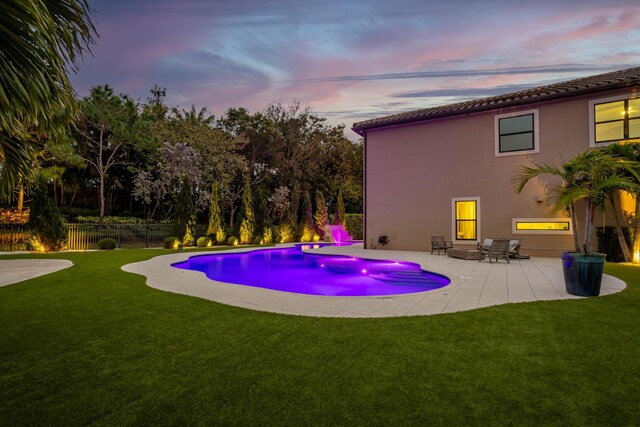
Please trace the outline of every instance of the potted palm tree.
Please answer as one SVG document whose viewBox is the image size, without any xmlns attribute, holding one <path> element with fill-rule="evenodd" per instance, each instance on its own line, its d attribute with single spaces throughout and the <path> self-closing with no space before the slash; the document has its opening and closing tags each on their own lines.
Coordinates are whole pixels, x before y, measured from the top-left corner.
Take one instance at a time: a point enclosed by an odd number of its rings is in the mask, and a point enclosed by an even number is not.
<svg viewBox="0 0 640 427">
<path fill-rule="evenodd" d="M 597 211 L 604 211 L 608 198 L 612 193 L 622 190 L 636 193 L 638 186 L 630 176 L 637 175 L 638 163 L 617 158 L 598 150 L 590 150 L 575 157 L 561 166 L 543 164 L 530 167 L 523 167 L 517 171 L 513 180 L 516 193 L 520 194 L 530 180 L 541 175 L 553 175 L 559 177 L 561 182 L 551 190 L 555 198 L 555 209 L 560 210 L 568 209 L 571 217 L 574 245 L 574 250 L 562 252 L 563 270 L 567 292 L 573 295 L 586 296 L 599 296 L 605 258 L 605 254 L 592 251 L 592 243 L 594 235 L 594 216 Z M 579 203 L 584 206 L 585 214 L 583 239 L 580 240 L 576 217 L 576 207 Z"/>
</svg>

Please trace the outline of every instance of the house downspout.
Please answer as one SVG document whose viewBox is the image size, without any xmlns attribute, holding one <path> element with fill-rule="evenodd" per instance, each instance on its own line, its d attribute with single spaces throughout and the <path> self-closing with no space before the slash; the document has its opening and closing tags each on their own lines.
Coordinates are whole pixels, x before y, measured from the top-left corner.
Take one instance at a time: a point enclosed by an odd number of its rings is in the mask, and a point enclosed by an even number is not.
<svg viewBox="0 0 640 427">
<path fill-rule="evenodd" d="M 363 146 L 363 246 L 366 250 L 369 248 L 367 234 L 367 136 L 366 131 L 363 131 L 363 139 L 364 137 Z"/>
</svg>

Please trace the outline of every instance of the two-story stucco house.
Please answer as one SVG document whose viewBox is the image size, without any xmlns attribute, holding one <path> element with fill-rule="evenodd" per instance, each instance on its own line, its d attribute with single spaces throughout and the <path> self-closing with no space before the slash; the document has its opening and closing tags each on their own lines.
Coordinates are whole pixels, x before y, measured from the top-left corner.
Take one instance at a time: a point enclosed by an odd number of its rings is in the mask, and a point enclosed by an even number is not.
<svg viewBox="0 0 640 427">
<path fill-rule="evenodd" d="M 640 67 L 629 69 L 553 84 L 508 94 L 383 117 L 355 123 L 352 129 L 364 138 L 365 185 L 364 206 L 365 247 L 376 247 L 379 236 L 386 235 L 390 242 L 385 249 L 426 250 L 430 245 L 430 235 L 443 235 L 457 246 L 473 245 L 487 237 L 522 238 L 523 250 L 532 255 L 553 255 L 572 247 L 570 218 L 553 209 L 547 198 L 548 178 L 531 181 L 521 195 L 514 194 L 512 179 L 516 170 L 533 162 L 559 164 L 588 149 L 625 139 L 640 137 Z"/>
</svg>

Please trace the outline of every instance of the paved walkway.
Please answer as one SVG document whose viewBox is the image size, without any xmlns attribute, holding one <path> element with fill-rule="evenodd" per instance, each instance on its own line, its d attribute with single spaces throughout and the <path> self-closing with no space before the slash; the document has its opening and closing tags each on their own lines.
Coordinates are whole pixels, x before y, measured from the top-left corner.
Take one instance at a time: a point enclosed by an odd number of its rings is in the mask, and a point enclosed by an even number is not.
<svg viewBox="0 0 640 427">
<path fill-rule="evenodd" d="M 0 286 L 4 286 L 30 279 L 71 267 L 73 264 L 70 260 L 54 259 L 13 259 L 11 260 L 0 260 Z"/>
<path fill-rule="evenodd" d="M 443 274 L 451 279 L 451 285 L 434 291 L 394 296 L 366 297 L 336 297 L 295 294 L 213 281 L 207 278 L 204 273 L 174 268 L 170 264 L 185 260 L 196 252 L 186 252 L 160 256 L 141 262 L 122 266 L 124 271 L 146 276 L 148 285 L 157 289 L 199 297 L 230 305 L 268 312 L 324 317 L 384 317 L 428 315 L 470 310 L 499 304 L 581 298 L 566 294 L 560 258 L 534 258 L 530 260 L 512 261 L 509 265 L 503 260 L 497 263 L 469 261 L 434 255 L 423 252 L 372 250 L 362 249 L 362 244 L 342 247 L 329 246 L 314 250 L 314 253 L 339 254 L 375 259 L 403 260 L 419 263 L 423 269 Z M 612 276 L 604 275 L 602 285 L 601 295 L 607 295 L 621 291 L 626 287 L 624 282 Z M 253 249 L 237 249 L 232 252 L 246 252 Z"/>
</svg>

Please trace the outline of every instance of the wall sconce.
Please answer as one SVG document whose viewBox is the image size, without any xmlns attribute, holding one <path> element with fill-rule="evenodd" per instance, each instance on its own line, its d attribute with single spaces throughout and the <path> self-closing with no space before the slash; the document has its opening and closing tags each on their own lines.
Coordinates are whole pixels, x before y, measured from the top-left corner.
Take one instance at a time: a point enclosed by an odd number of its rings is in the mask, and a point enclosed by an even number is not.
<svg viewBox="0 0 640 427">
<path fill-rule="evenodd" d="M 383 236 L 379 236 L 378 241 L 378 243 L 384 246 L 388 244 L 389 242 L 388 236 L 384 235 Z"/>
<path fill-rule="evenodd" d="M 543 202 L 543 198 L 539 196 L 536 196 L 534 199 L 537 204 L 541 204 Z"/>
</svg>

